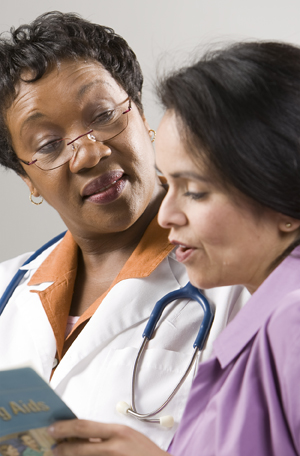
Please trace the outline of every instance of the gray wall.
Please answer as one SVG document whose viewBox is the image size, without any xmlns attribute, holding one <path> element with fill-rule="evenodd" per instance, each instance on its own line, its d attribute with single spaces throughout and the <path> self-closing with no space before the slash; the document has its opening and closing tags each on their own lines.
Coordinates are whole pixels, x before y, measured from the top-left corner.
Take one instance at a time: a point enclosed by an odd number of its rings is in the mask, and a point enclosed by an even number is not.
<svg viewBox="0 0 300 456">
<path fill-rule="evenodd" d="M 38 15 L 47 11 L 56 10 L 77 12 L 91 21 L 112 27 L 127 40 L 138 56 L 145 76 L 144 101 L 146 115 L 152 128 L 157 128 L 161 114 L 153 96 L 152 87 L 157 67 L 165 69 L 184 63 L 197 47 L 205 47 L 212 43 L 244 39 L 276 39 L 300 44 L 300 0 L 152 0 L 148 2 L 141 0 L 25 0 L 9 0 L 2 3 L 0 21 L 0 32 L 33 20 Z M 54 210 L 45 203 L 40 206 L 33 206 L 28 199 L 29 193 L 27 187 L 14 173 L 0 169 L 0 210 L 1 216 L 0 235 L 0 261 L 37 248 L 64 229 L 64 225 Z"/>
</svg>

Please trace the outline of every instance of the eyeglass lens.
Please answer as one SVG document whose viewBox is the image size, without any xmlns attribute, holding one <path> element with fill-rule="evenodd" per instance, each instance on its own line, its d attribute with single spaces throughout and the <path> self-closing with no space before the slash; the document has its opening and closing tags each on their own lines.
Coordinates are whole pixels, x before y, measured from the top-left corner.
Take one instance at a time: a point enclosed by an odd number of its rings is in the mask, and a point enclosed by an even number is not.
<svg viewBox="0 0 300 456">
<path fill-rule="evenodd" d="M 128 109 L 124 109 L 124 105 L 128 98 L 123 103 L 114 109 L 108 110 L 100 114 L 89 126 L 87 133 L 79 136 L 75 141 L 69 138 L 65 138 L 61 140 L 48 143 L 32 156 L 32 160 L 40 169 L 47 170 L 58 168 L 70 160 L 79 147 L 79 142 L 85 140 L 104 142 L 112 139 L 125 130 L 128 124 L 128 114 L 131 109 L 131 102 L 129 101 Z"/>
</svg>

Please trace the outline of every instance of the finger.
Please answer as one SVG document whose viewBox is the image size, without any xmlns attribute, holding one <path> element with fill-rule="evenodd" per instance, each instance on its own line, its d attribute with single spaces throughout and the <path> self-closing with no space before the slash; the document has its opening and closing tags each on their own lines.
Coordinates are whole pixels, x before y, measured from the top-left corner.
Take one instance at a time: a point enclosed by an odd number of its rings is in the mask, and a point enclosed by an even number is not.
<svg viewBox="0 0 300 456">
<path fill-rule="evenodd" d="M 101 448 L 100 444 L 91 443 L 85 440 L 76 440 L 69 442 L 64 442 L 57 445 L 53 450 L 53 454 L 56 456 L 105 456 L 110 454 L 106 452 L 106 448 Z"/>
<path fill-rule="evenodd" d="M 124 426 L 114 424 L 100 423 L 92 421 L 75 419 L 76 420 L 69 420 L 57 422 L 52 425 L 48 428 L 48 433 L 56 439 L 62 439 L 75 437 L 83 439 L 109 439 L 118 433 L 119 429 Z"/>
<path fill-rule="evenodd" d="M 70 442 L 64 442 L 57 445 L 53 452 L 55 456 L 165 456 L 168 455 L 152 442 L 147 440 L 141 442 L 135 441 L 128 441 L 121 439 L 112 439 L 93 444 L 83 440 L 78 440 Z"/>
<path fill-rule="evenodd" d="M 101 423 L 84 420 L 73 420 L 55 423 L 55 432 L 51 435 L 58 439 L 72 439 L 58 444 L 54 452 L 55 456 L 151 456 L 164 456 L 167 454 L 144 435 L 126 426 L 121 425 Z M 94 443 L 90 440 L 101 439 L 102 440 Z"/>
</svg>

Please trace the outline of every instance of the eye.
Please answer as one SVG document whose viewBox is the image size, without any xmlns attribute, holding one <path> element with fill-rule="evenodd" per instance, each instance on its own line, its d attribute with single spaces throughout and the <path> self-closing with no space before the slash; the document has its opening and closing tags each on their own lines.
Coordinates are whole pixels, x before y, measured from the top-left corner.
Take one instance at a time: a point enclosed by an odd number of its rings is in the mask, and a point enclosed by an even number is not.
<svg viewBox="0 0 300 456">
<path fill-rule="evenodd" d="M 198 192 L 191 192 L 189 191 L 185 193 L 184 196 L 189 197 L 193 200 L 198 200 L 202 199 L 207 196 L 207 192 L 202 192 L 196 193 Z"/>
<path fill-rule="evenodd" d="M 61 139 L 59 140 L 51 141 L 45 144 L 38 149 L 36 153 L 39 154 L 45 155 L 48 154 L 56 154 L 60 153 L 63 149 L 65 141 Z"/>
<path fill-rule="evenodd" d="M 108 125 L 112 123 L 116 120 L 117 115 L 117 111 L 115 110 L 108 110 L 106 111 L 101 113 L 97 115 L 91 123 L 91 125 L 95 126 L 103 126 Z"/>
</svg>

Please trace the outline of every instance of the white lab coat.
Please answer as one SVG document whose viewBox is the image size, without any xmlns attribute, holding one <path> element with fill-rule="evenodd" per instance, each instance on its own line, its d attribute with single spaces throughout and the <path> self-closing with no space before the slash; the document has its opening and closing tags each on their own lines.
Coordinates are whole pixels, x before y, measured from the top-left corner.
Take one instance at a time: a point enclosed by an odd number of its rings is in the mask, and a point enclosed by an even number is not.
<svg viewBox="0 0 300 456">
<path fill-rule="evenodd" d="M 142 340 L 142 332 L 155 302 L 167 293 L 186 284 L 188 279 L 185 269 L 177 262 L 172 252 L 149 277 L 123 280 L 113 287 L 67 352 L 58 366 L 51 380 L 51 384 L 54 389 L 79 418 L 108 422 L 123 423 L 143 432 L 163 449 L 167 449 L 183 412 L 191 384 L 193 372 L 188 378 L 178 393 L 161 415 L 171 414 L 176 421 L 172 429 L 163 428 L 159 425 L 138 421 L 131 417 L 120 415 L 116 410 L 116 404 L 120 401 L 131 403 L 131 382 L 133 365 Z M 155 337 L 150 343 L 139 371 L 136 389 L 136 402 L 137 410 L 142 413 L 151 412 L 164 402 L 185 370 L 193 351 L 192 345 L 200 326 L 202 311 L 201 306 L 195 302 L 182 301 L 170 305 L 165 311 Z M 14 292 L 0 319 L 0 369 L 5 369 L 28 360 L 33 360 L 38 371 L 45 379 L 49 379 L 56 352 L 55 337 L 37 293 L 30 293 L 30 290 L 43 290 L 53 283 L 43 283 L 36 286 L 27 286 L 28 281 L 55 246 L 54 245 L 25 267 L 27 272 L 22 282 Z M 236 313 L 237 309 L 248 299 L 248 293 L 244 292 L 241 287 L 224 287 L 207 291 L 206 296 L 217 305 L 216 315 L 205 350 L 201 353 L 201 360 L 208 358 L 212 349 L 212 342 L 227 323 L 230 314 Z M 0 296 L 4 291 L 6 286 L 19 267 L 30 256 L 26 254 L 0 264 Z"/>
</svg>

